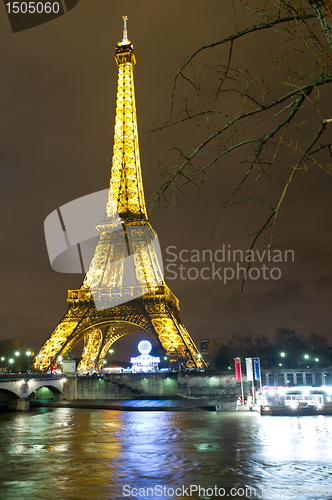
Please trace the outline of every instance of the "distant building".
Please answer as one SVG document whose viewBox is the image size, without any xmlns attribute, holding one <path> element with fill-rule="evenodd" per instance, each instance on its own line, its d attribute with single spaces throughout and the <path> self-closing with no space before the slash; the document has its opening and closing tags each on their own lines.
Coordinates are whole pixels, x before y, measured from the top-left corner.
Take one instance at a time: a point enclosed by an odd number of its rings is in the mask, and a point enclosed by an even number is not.
<svg viewBox="0 0 332 500">
<path fill-rule="evenodd" d="M 204 355 L 204 354 L 207 355 L 209 354 L 209 339 L 201 339 L 200 342 L 200 353 Z"/>
<path fill-rule="evenodd" d="M 324 385 L 332 385 L 332 372 L 331 368 L 317 368 L 313 369 L 278 369 L 262 370 L 262 386 L 286 386 L 290 387 L 295 386 L 301 386 L 305 385 L 318 387 Z"/>
</svg>

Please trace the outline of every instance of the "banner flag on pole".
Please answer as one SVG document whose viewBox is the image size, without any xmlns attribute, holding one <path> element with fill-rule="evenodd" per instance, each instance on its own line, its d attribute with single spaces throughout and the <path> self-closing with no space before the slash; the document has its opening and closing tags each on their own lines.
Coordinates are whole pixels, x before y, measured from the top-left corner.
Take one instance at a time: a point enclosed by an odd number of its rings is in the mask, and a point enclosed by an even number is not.
<svg viewBox="0 0 332 500">
<path fill-rule="evenodd" d="M 246 364 L 246 376 L 248 381 L 253 381 L 253 367 L 252 358 L 245 358 Z"/>
<path fill-rule="evenodd" d="M 234 358 L 235 370 L 236 377 L 236 381 L 241 382 L 242 380 L 241 367 L 240 362 L 240 358 Z"/>
<path fill-rule="evenodd" d="M 253 358 L 254 376 L 254 378 L 256 381 L 260 381 L 260 361 L 258 357 L 257 358 Z"/>
</svg>

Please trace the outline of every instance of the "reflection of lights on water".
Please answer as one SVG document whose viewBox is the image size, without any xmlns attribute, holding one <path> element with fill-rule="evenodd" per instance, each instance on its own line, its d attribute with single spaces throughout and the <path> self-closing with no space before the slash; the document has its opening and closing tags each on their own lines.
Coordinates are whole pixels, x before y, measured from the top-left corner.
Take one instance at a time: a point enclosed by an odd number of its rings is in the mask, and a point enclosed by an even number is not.
<svg viewBox="0 0 332 500">
<path fill-rule="evenodd" d="M 56 452 L 64 452 L 68 450 L 68 446 L 67 445 L 63 443 L 64 444 L 58 445 L 53 446 L 53 450 Z"/>
<path fill-rule="evenodd" d="M 303 460 L 313 460 L 320 459 L 323 452 L 326 460 L 332 459 L 332 449 L 326 444 L 326 449 L 322 450 L 320 436 L 322 432 L 326 435 L 326 443 L 332 438 L 332 422 L 323 416 L 301 416 L 303 417 L 291 416 L 287 417 L 283 416 L 264 416 L 260 421 L 260 427 L 258 437 L 261 443 L 261 452 L 265 455 L 268 460 L 297 460 L 299 456 Z M 298 407 L 294 402 L 290 407 L 294 409 Z"/>
<path fill-rule="evenodd" d="M 161 470 L 165 471 L 165 461 L 162 451 L 164 451 L 163 433 L 166 428 L 168 432 L 174 418 L 167 412 L 153 411 L 155 412 L 125 412 L 125 420 L 124 424 L 130 428 L 131 439 L 126 444 L 125 458 L 128 470 L 144 472 L 149 471 L 149 475 L 159 479 Z"/>
<path fill-rule="evenodd" d="M 209 443 L 202 443 L 198 445 L 198 449 L 201 451 L 205 451 L 209 449 Z"/>
<path fill-rule="evenodd" d="M 14 453 L 19 454 L 24 454 L 28 452 L 28 451 L 25 446 L 21 445 L 17 445 Z"/>
</svg>

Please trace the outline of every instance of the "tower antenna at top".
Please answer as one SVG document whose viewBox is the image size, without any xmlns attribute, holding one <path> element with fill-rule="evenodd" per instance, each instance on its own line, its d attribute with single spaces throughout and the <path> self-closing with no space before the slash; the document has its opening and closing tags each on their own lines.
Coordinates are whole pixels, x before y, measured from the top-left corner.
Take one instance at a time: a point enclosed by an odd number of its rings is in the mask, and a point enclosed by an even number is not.
<svg viewBox="0 0 332 500">
<path fill-rule="evenodd" d="M 127 28 L 127 24 L 128 16 L 122 16 L 122 18 L 124 22 L 123 34 L 123 38 L 122 42 L 128 42 Z"/>
</svg>

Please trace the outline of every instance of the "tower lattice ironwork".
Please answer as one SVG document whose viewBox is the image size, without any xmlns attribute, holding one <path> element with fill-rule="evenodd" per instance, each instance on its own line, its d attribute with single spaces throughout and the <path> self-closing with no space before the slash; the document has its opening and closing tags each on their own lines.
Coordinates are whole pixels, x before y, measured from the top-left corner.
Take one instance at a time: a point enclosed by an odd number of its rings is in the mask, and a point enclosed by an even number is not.
<svg viewBox="0 0 332 500">
<path fill-rule="evenodd" d="M 79 368 L 86 370 L 90 368 L 100 369 L 104 358 L 113 343 L 124 335 L 135 332 L 148 332 L 161 342 L 171 363 L 180 361 L 188 367 L 203 367 L 204 363 L 196 346 L 179 317 L 179 301 L 164 282 L 155 248 L 152 243 L 156 236 L 148 221 L 141 172 L 138 137 L 133 74 L 133 68 L 136 62 L 133 46 L 127 35 L 126 17 L 124 17 L 123 40 L 117 44 L 115 56 L 118 67 L 118 77 L 113 151 L 109 193 L 105 218 L 97 227 L 100 234 L 90 265 L 80 290 L 68 290 L 68 310 L 39 352 L 34 361 L 34 369 L 48 370 L 59 356 L 68 353 L 81 339 L 85 340 Z M 132 255 L 132 265 L 136 282 L 135 286 L 126 286 L 126 257 Z M 104 300 L 112 300 L 113 296 L 117 301 L 114 306 L 101 308 L 96 306 L 96 300 L 99 304 Z"/>
</svg>

